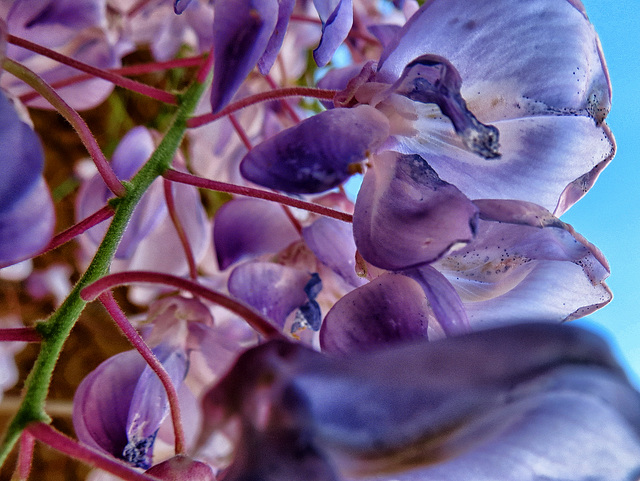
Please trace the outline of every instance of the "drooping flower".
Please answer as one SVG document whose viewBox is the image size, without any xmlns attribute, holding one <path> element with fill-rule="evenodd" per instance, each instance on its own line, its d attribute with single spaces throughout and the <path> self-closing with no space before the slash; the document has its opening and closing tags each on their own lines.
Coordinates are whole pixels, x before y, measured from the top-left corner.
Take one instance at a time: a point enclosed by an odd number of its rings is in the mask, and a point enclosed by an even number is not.
<svg viewBox="0 0 640 481">
<path fill-rule="evenodd" d="M 161 424 L 169 414 L 169 406 L 164 388 L 157 377 L 137 351 L 128 351 L 115 355 L 104 362 L 84 379 L 76 391 L 74 398 L 73 422 L 76 435 L 83 442 L 139 467 L 147 468 L 151 466 L 155 440 Z M 165 344 L 160 344 L 153 351 L 170 375 L 174 385 L 179 386 L 185 377 L 187 366 L 187 360 L 185 351 L 172 348 Z"/>
<path fill-rule="evenodd" d="M 385 46 L 379 62 L 332 75 L 325 86 L 341 88 L 332 107 L 264 141 L 247 154 L 241 164 L 241 173 L 249 180 L 263 186 L 298 194 L 322 192 L 340 185 L 368 159 L 365 176 L 356 201 L 353 226 L 356 245 L 364 263 L 409 276 L 421 286 L 425 295 L 397 297 L 394 318 L 406 319 L 404 311 L 412 301 L 415 308 L 427 298 L 438 327 L 447 333 L 514 320 L 560 321 L 582 316 L 609 302 L 611 295 L 603 281 L 608 275 L 607 263 L 596 249 L 557 218 L 585 193 L 614 154 L 613 138 L 604 122 L 610 103 L 610 85 L 597 37 L 579 3 L 560 0 L 537 0 L 523 8 L 509 0 L 486 1 L 469 10 L 465 2 L 435 0 L 424 4 L 404 26 L 385 33 Z M 348 318 L 354 323 L 326 322 L 324 338 L 351 336 L 378 317 L 375 312 L 344 307 L 356 302 L 357 289 L 328 318 Z M 524 304 L 517 315 L 519 298 L 545 307 L 535 316 Z M 394 332 L 425 332 L 426 326 L 394 326 Z M 350 128 L 355 122 L 340 111 L 352 112 L 358 126 Z M 494 217 L 501 209 L 510 215 Z M 561 287 L 558 279 L 572 279 Z M 382 306 L 389 315 L 392 306 Z"/>
<path fill-rule="evenodd" d="M 154 463 L 154 451 L 160 439 L 171 446 L 168 430 L 164 425 L 168 421 L 169 403 L 164 386 L 137 351 L 126 351 L 107 359 L 86 377 L 79 386 L 74 397 L 73 414 L 74 427 L 79 440 L 138 467 L 148 468 Z M 239 339 L 213 326 L 213 321 L 209 308 L 197 300 L 174 296 L 158 300 L 150 306 L 145 323 L 141 328 L 145 340 L 168 373 L 178 394 L 183 412 L 186 440 L 189 446 L 194 443 L 195 427 L 199 421 L 199 412 L 195 400 L 203 383 L 209 384 L 229 365 L 241 346 Z M 202 361 L 211 365 L 202 373 Z"/>
<path fill-rule="evenodd" d="M 542 324 L 521 324 L 430 342 L 414 342 L 364 353 L 330 357 L 296 344 L 273 340 L 243 353 L 229 373 L 203 398 L 204 422 L 200 443 L 230 422 L 240 421 L 233 461 L 224 472 L 224 480 L 265 479 L 311 479 L 320 481 L 346 479 L 422 481 L 473 479 L 479 481 L 505 480 L 628 481 L 640 474 L 640 394 L 634 390 L 604 342 L 593 334 L 573 327 Z"/>
</svg>

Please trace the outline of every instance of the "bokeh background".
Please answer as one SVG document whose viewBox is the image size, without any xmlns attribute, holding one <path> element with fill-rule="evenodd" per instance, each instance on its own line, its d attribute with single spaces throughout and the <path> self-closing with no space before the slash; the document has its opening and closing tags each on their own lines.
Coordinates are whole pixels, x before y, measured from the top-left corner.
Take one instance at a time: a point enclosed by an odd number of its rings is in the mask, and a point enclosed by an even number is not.
<svg viewBox="0 0 640 481">
<path fill-rule="evenodd" d="M 609 305 L 585 319 L 576 322 L 586 325 L 606 335 L 615 346 L 622 360 L 626 365 L 636 386 L 640 386 L 640 290 L 635 285 L 640 273 L 640 29 L 640 0 L 583 0 L 589 17 L 598 32 L 605 55 L 613 87 L 612 111 L 607 119 L 616 139 L 618 149 L 616 157 L 600 177 L 591 191 L 562 218 L 601 249 L 609 261 L 612 274 L 607 282 L 614 294 L 614 299 Z"/>
</svg>

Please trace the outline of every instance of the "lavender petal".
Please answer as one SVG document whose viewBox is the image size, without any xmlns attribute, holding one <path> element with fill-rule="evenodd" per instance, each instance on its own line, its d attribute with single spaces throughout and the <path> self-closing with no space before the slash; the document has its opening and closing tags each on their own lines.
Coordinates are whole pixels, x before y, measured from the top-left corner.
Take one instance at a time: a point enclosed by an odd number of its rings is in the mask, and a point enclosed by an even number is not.
<svg viewBox="0 0 640 481">
<path fill-rule="evenodd" d="M 211 102 L 213 113 L 218 112 L 227 105 L 246 77 L 255 66 L 267 47 L 269 40 L 272 36 L 278 20 L 278 0 L 216 0 L 213 30 L 213 43 L 216 60 L 214 75 L 211 91 Z"/>
<path fill-rule="evenodd" d="M 270 202 L 257 199 L 234 199 L 223 205 L 217 212 L 214 220 L 213 235 L 214 245 L 219 267 L 222 271 L 243 258 L 278 252 L 300 238 L 298 233 L 280 205 Z"/>
<path fill-rule="evenodd" d="M 398 342 L 437 337 L 441 335 L 442 330 L 438 323 L 423 291 L 417 283 L 406 276 L 388 273 L 376 278 L 370 282 L 350 292 L 337 301 L 325 317 L 320 330 L 320 345 L 323 351 L 344 354 L 381 348 Z"/>
<path fill-rule="evenodd" d="M 389 152 L 377 157 L 374 166 L 366 174 L 355 204 L 353 228 L 355 240 L 359 252 L 365 260 L 376 266 L 390 270 L 400 270 L 433 262 L 453 248 L 459 248 L 473 239 L 477 217 L 477 209 L 455 186 L 441 180 L 429 165 L 419 155 L 402 155 Z"/>
<path fill-rule="evenodd" d="M 305 289 L 311 278 L 311 274 L 289 267 L 269 262 L 249 262 L 240 265 L 233 270 L 229 278 L 228 285 L 230 293 L 253 307 L 271 320 L 280 328 L 284 326 L 287 316 L 297 308 L 305 304 L 310 299 Z"/>
<path fill-rule="evenodd" d="M 313 55 L 317 65 L 321 67 L 325 66 L 331 59 L 336 50 L 346 38 L 351 28 L 353 21 L 353 9 L 352 0 L 314 0 L 314 4 L 322 22 L 322 36 L 318 47 L 314 50 Z"/>
</svg>

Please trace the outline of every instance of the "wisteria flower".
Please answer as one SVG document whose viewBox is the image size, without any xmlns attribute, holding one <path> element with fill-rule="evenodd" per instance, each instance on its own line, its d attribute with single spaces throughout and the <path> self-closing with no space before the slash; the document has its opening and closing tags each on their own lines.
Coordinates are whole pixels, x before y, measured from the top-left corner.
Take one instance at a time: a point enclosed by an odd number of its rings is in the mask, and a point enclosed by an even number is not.
<svg viewBox="0 0 640 481">
<path fill-rule="evenodd" d="M 107 359 L 86 377 L 77 389 L 74 399 L 73 423 L 78 438 L 89 445 L 111 454 L 137 467 L 148 468 L 154 463 L 154 453 L 160 439 L 172 445 L 170 430 L 165 426 L 169 411 L 169 403 L 163 384 L 137 351 L 126 351 Z M 209 309 L 197 300 L 174 296 L 156 302 L 150 306 L 145 324 L 141 329 L 148 344 L 169 375 L 180 398 L 187 426 L 188 444 L 194 444 L 195 428 L 199 421 L 199 411 L 194 399 L 198 392 L 198 383 L 215 379 L 193 371 L 191 364 L 193 354 L 197 353 L 212 365 L 211 371 L 216 373 L 226 368 L 240 348 L 229 335 L 226 339 L 219 330 L 213 328 L 213 321 Z M 189 388 L 185 383 L 189 374 Z"/>
<path fill-rule="evenodd" d="M 74 397 L 74 428 L 79 439 L 85 443 L 126 461 L 138 467 L 147 468 L 151 466 L 154 445 L 159 428 L 169 413 L 169 406 L 164 388 L 156 376 L 137 351 L 128 351 L 116 355 L 104 362 L 95 370 L 86 377 L 78 388 Z M 179 386 L 185 377 L 187 368 L 187 359 L 185 351 L 172 348 L 165 344 L 160 344 L 154 349 L 154 353 L 169 373 L 175 386 Z"/>
<path fill-rule="evenodd" d="M 597 37 L 579 4 L 558 0 L 539 0 L 521 9 L 508 0 L 480 3 L 470 10 L 464 2 L 427 2 L 404 26 L 386 48 L 377 67 L 369 64 L 346 84 L 344 93 L 337 98 L 342 108 L 367 103 L 386 115 L 392 134 L 383 148 L 422 156 L 444 181 L 454 184 L 469 198 L 504 198 L 536 202 L 557 215 L 565 211 L 577 198 L 579 188 L 586 191 L 613 154 L 613 140 L 603 121 L 609 109 L 610 88 Z M 337 186 L 350 175 L 349 166 L 380 149 L 379 125 L 384 120 L 369 112 L 361 118 L 363 129 L 358 142 L 327 146 L 326 139 L 309 134 L 311 122 L 355 136 L 352 118 L 336 113 L 335 109 L 317 115 L 269 140 L 247 155 L 243 162 L 243 173 L 253 182 L 286 191 L 300 192 L 296 178 L 274 177 L 276 170 L 300 161 L 300 169 L 290 171 L 294 177 L 302 167 L 309 172 L 307 191 L 316 193 L 321 178 L 323 191 Z M 340 166 L 339 175 L 325 173 L 334 169 L 332 158 L 352 159 Z M 305 153 L 292 148 L 293 139 L 307 144 Z M 263 165 L 265 156 L 272 160 L 268 166 Z M 531 48 L 529 40 L 535 40 L 536 48 Z M 542 19 L 536 12 L 545 12 Z"/>
<path fill-rule="evenodd" d="M 370 62 L 346 75 L 335 74 L 328 83 L 343 90 L 334 98 L 334 107 L 274 136 L 252 149 L 239 166 L 244 178 L 261 185 L 291 193 L 313 194 L 337 187 L 362 167 L 362 160 L 368 158 L 367 171 L 355 205 L 353 228 L 358 252 L 366 262 L 378 268 L 403 273 L 420 283 L 444 332 L 462 332 L 470 326 L 466 300 L 473 303 L 473 324 L 494 324 L 520 316 L 506 315 L 522 299 L 536 299 L 536 305 L 548 306 L 535 318 L 558 321 L 579 317 L 607 303 L 612 297 L 603 282 L 609 270 L 600 253 L 557 218 L 585 193 L 614 154 L 613 138 L 603 121 L 609 109 L 610 88 L 597 37 L 578 3 L 554 0 L 541 0 L 522 8 L 507 0 L 484 2 L 469 9 L 465 3 L 432 1 L 424 4 L 401 29 L 394 28 L 378 64 Z M 562 268 L 574 280 L 570 290 L 542 279 L 560 278 Z M 491 243 L 505 251 L 479 252 Z M 432 263 L 446 278 L 425 267 Z M 550 254 L 551 246 L 563 244 L 556 254 Z M 406 318 L 401 308 L 393 318 Z M 366 324 L 367 315 L 353 313 Z M 412 332 L 424 331 L 425 326 L 408 329 Z M 499 209 L 510 214 L 494 216 Z M 545 232 L 536 238 L 536 228 Z"/>
</svg>

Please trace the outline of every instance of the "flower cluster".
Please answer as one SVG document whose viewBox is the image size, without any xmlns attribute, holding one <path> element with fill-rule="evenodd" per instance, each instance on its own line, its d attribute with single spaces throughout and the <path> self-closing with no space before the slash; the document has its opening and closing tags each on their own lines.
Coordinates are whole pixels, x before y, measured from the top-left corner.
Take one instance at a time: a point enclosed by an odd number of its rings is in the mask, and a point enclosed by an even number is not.
<svg viewBox="0 0 640 481">
<path fill-rule="evenodd" d="M 246 480 L 484 480 L 630 481 L 640 476 L 640 397 L 601 338 L 563 323 L 589 314 L 610 302 L 608 263 L 600 251 L 559 217 L 589 191 L 616 151 L 606 120 L 612 90 L 597 36 L 579 0 L 427 0 L 423 2 L 375 0 L 0 0 L 0 165 L 0 273 L 12 287 L 21 282 L 28 299 L 55 298 L 53 314 L 35 324 L 0 326 L 0 364 L 12 366 L 16 340 L 42 344 L 0 448 L 2 463 L 19 443 L 16 480 L 29 477 L 35 440 L 94 467 L 89 479 Z M 98 299 L 133 348 L 96 362 L 71 393 L 73 438 L 51 427 L 46 403 L 56 362 L 87 302 Z M 53 192 L 48 168 L 53 133 L 29 117 L 55 110 L 72 126 L 89 157 L 60 162 L 71 174 Z M 69 240 L 75 246 L 65 265 L 48 260 Z M 135 98 L 144 106 L 134 113 Z"/>
</svg>

